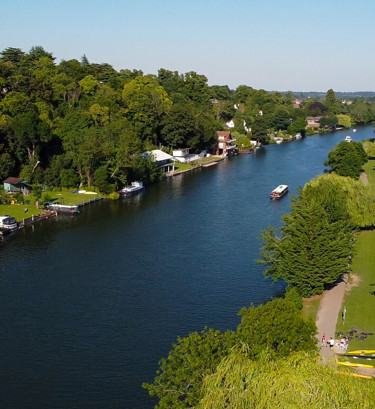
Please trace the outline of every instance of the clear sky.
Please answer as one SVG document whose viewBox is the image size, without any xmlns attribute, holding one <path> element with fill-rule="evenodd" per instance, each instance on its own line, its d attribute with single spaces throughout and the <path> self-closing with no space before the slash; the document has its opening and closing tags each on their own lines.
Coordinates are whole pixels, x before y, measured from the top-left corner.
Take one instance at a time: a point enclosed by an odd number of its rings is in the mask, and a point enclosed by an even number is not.
<svg viewBox="0 0 375 409">
<path fill-rule="evenodd" d="M 58 62 L 62 59 L 80 59 L 84 53 L 90 62 L 111 64 L 117 71 L 124 68 L 140 69 L 146 74 L 156 74 L 159 67 L 183 73 L 193 71 L 206 75 L 210 84 L 229 85 L 232 89 L 243 83 L 257 89 L 305 91 L 326 91 L 331 88 L 337 91 L 375 91 L 375 0 L 194 0 L 1 0 L 0 50 L 10 47 L 16 47 L 28 52 L 32 46 L 40 45 L 53 54 Z"/>
</svg>

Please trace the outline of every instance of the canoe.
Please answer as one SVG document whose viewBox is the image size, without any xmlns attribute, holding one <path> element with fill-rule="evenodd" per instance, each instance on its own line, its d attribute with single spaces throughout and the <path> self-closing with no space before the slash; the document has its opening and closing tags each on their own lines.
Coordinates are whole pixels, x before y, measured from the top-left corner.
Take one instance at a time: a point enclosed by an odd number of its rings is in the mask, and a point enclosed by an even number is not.
<svg viewBox="0 0 375 409">
<path fill-rule="evenodd" d="M 346 352 L 346 355 L 368 355 L 375 354 L 375 350 L 356 350 L 354 351 L 350 351 Z"/>
<path fill-rule="evenodd" d="M 372 365 L 363 364 L 348 362 L 337 362 L 337 365 L 352 367 L 361 367 L 370 368 L 374 368 L 374 366 Z"/>
</svg>

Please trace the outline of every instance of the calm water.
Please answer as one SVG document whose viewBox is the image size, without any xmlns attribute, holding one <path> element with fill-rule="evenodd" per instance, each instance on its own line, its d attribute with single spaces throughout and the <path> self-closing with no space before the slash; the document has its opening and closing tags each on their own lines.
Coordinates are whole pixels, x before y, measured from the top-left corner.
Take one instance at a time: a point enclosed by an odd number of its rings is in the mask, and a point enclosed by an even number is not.
<svg viewBox="0 0 375 409">
<path fill-rule="evenodd" d="M 167 354 L 176 338 L 208 326 L 223 330 L 235 328 L 239 322 L 238 312 L 242 307 L 265 302 L 282 290 L 282 284 L 273 285 L 262 277 L 262 268 L 253 262 L 258 256 L 260 244 L 256 237 L 270 224 L 280 226 L 282 214 L 288 211 L 290 195 L 277 202 L 269 201 L 269 192 L 279 184 L 288 184 L 293 195 L 296 189 L 324 170 L 323 164 L 329 150 L 349 134 L 356 140 L 373 137 L 372 127 L 363 127 L 356 132 L 344 131 L 329 135 L 311 137 L 288 144 L 268 146 L 265 150 L 223 161 L 218 166 L 175 177 L 147 189 L 143 195 L 123 202 L 104 201 L 87 208 L 77 217 L 60 217 L 18 232 L 15 237 L 0 244 L 0 352 L 0 408 L 151 408 L 155 403 L 141 387 L 142 382 L 153 380 L 159 359 Z"/>
</svg>

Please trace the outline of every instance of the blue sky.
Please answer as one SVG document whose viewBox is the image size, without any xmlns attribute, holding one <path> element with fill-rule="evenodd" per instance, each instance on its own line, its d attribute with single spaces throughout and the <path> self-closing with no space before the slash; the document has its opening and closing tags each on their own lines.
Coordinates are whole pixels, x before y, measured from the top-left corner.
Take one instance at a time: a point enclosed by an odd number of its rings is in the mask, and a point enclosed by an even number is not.
<svg viewBox="0 0 375 409">
<path fill-rule="evenodd" d="M 156 74 L 160 67 L 183 73 L 193 71 L 206 75 L 210 84 L 229 85 L 232 89 L 243 83 L 257 89 L 307 91 L 327 91 L 330 87 L 337 91 L 375 91 L 375 0 L 316 0 L 312 1 L 298 0 L 225 0 L 136 0 L 1 0 L 2 21 L 0 28 L 0 50 L 10 47 L 17 47 L 28 52 L 33 45 L 40 45 L 55 55 L 57 63 L 62 59 L 80 59 L 84 53 L 90 62 L 111 64 L 117 71 L 124 68 L 139 69 L 146 73 Z"/>
</svg>

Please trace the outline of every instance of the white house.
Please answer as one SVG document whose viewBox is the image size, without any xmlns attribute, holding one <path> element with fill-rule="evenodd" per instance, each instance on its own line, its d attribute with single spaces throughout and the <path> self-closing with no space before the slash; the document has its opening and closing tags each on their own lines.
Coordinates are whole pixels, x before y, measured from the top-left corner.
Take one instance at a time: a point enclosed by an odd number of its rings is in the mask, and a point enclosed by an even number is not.
<svg viewBox="0 0 375 409">
<path fill-rule="evenodd" d="M 182 148 L 178 149 L 174 149 L 173 152 L 173 158 L 178 161 L 182 163 L 189 163 L 197 160 L 202 156 L 198 154 L 190 154 L 190 148 Z"/>
<path fill-rule="evenodd" d="M 225 126 L 227 127 L 225 128 L 233 129 L 235 126 L 234 121 L 232 118 L 230 121 L 226 122 Z"/>
<path fill-rule="evenodd" d="M 169 171 L 174 171 L 174 157 L 158 149 L 154 149 L 156 150 L 149 151 L 142 154 L 143 157 L 146 158 L 151 155 L 153 161 L 158 163 L 158 164 L 162 169 L 164 173 L 171 172 Z"/>
</svg>

